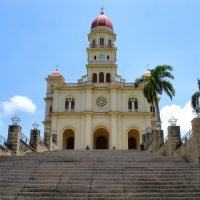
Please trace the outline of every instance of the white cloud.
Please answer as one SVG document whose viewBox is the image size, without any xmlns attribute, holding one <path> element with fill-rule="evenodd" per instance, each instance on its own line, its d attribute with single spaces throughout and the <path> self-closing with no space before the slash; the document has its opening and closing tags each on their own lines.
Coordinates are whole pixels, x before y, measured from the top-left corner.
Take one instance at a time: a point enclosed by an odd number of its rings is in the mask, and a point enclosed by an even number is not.
<svg viewBox="0 0 200 200">
<path fill-rule="evenodd" d="M 164 106 L 161 110 L 160 115 L 161 113 L 162 127 L 164 131 L 166 137 L 167 133 L 167 128 L 169 125 L 169 124 L 168 120 L 172 118 L 172 116 L 177 119 L 178 119 L 177 124 L 179 126 L 180 126 L 182 136 L 186 133 L 191 129 L 191 120 L 195 117 L 193 113 L 192 112 L 191 103 L 189 100 L 185 105 L 184 107 L 178 106 L 180 105 L 175 105 L 173 104 L 168 106 Z"/>
<path fill-rule="evenodd" d="M 0 109 L 1 109 L 0 113 L 0 117 L 7 116 L 7 115 L 11 115 L 18 111 L 29 113 L 35 113 L 36 111 L 36 106 L 29 97 L 23 96 L 12 96 L 8 101 L 0 102 Z"/>
</svg>

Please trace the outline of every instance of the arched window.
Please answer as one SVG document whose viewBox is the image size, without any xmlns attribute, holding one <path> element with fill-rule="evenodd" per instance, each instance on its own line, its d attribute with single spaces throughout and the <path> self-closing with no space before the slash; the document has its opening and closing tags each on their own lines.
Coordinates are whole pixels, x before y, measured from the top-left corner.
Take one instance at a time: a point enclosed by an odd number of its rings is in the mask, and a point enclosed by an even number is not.
<svg viewBox="0 0 200 200">
<path fill-rule="evenodd" d="M 155 113 L 155 108 L 152 104 L 150 107 L 150 111 L 154 113 Z"/>
<path fill-rule="evenodd" d="M 94 40 L 96 39 L 92 40 L 92 47 L 95 47 L 96 45 L 96 41 Z"/>
<path fill-rule="evenodd" d="M 109 55 L 107 55 L 107 60 L 109 60 Z"/>
<path fill-rule="evenodd" d="M 112 42 L 109 38 L 108 43 L 108 47 L 111 47 L 112 46 Z"/>
<path fill-rule="evenodd" d="M 104 46 L 104 38 L 100 38 L 100 46 Z"/>
<path fill-rule="evenodd" d="M 96 60 L 96 54 L 94 57 L 94 60 Z"/>
<path fill-rule="evenodd" d="M 99 81 L 100 83 L 104 83 L 104 74 L 105 73 L 101 72 L 99 74 Z"/>
<path fill-rule="evenodd" d="M 53 89 L 54 85 L 52 83 L 51 88 L 51 93 L 53 93 Z"/>
<path fill-rule="evenodd" d="M 52 106 L 50 106 L 49 112 L 52 113 Z"/>
<path fill-rule="evenodd" d="M 110 77 L 110 73 L 107 73 L 106 76 L 106 81 L 107 83 L 111 82 Z"/>
<path fill-rule="evenodd" d="M 67 97 L 65 101 L 65 111 L 69 112 L 74 111 L 75 107 L 75 99 L 74 98 L 70 96 L 71 97 Z"/>
<path fill-rule="evenodd" d="M 98 74 L 94 73 L 92 78 L 92 82 L 95 83 L 97 82 L 97 75 Z"/>
<path fill-rule="evenodd" d="M 138 112 L 138 102 L 137 98 L 133 97 L 130 97 L 128 100 L 128 109 L 131 113 L 133 111 Z"/>
</svg>

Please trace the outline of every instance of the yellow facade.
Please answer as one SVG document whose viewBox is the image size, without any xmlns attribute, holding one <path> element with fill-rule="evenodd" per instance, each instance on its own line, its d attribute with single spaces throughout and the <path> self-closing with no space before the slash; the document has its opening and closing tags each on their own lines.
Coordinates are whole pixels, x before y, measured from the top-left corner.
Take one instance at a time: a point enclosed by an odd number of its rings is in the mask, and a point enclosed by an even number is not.
<svg viewBox="0 0 200 200">
<path fill-rule="evenodd" d="M 91 149 L 97 149 L 101 148 L 110 149 L 139 149 L 139 145 L 145 140 L 142 136 L 145 132 L 146 128 L 151 128 L 155 119 L 153 114 L 150 110 L 150 106 L 143 95 L 142 88 L 135 88 L 133 83 L 126 83 L 124 79 L 117 74 L 116 53 L 117 49 L 114 43 L 116 39 L 116 35 L 110 27 L 105 24 L 97 25 L 91 29 L 88 35 L 89 47 L 87 48 L 88 58 L 88 62 L 86 66 L 87 72 L 77 83 L 66 83 L 63 76 L 57 71 L 54 72 L 46 78 L 47 82 L 47 93 L 45 98 L 46 106 L 45 119 L 44 123 L 46 135 L 49 130 L 53 130 L 57 138 L 57 149 L 64 149 L 72 148 L 77 149 L 84 149 L 88 147 Z M 99 16 L 106 20 L 104 13 Z"/>
</svg>

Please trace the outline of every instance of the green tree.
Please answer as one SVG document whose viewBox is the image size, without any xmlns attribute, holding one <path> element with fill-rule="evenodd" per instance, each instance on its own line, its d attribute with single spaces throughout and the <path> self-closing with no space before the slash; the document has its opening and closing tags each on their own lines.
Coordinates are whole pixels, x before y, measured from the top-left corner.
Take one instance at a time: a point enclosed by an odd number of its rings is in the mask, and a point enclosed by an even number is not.
<svg viewBox="0 0 200 200">
<path fill-rule="evenodd" d="M 160 112 L 158 102 L 158 95 L 162 95 L 163 91 L 172 99 L 175 94 L 175 90 L 173 86 L 170 82 L 169 79 L 174 79 L 174 77 L 171 73 L 171 72 L 173 69 L 174 68 L 168 65 L 159 65 L 152 69 L 150 70 L 149 74 L 147 74 L 143 76 L 140 78 L 136 79 L 135 83 L 135 87 L 143 87 L 143 93 L 145 97 L 149 103 L 155 106 L 156 109 L 157 123 L 158 121 L 157 125 L 160 129 L 161 127 L 161 123 Z"/>
<path fill-rule="evenodd" d="M 198 81 L 198 87 L 199 91 L 195 92 L 192 96 L 191 98 L 191 102 L 192 108 L 193 108 L 195 113 L 198 115 L 200 112 L 200 79 L 196 80 Z"/>
</svg>

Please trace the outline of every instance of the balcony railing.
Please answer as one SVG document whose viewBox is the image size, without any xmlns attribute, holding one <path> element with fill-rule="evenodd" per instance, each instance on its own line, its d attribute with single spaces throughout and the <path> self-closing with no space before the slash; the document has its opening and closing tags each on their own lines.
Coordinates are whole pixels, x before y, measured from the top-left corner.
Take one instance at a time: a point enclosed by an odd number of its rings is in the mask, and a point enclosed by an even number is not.
<svg viewBox="0 0 200 200">
<path fill-rule="evenodd" d="M 65 112 L 76 112 L 76 110 L 74 109 L 65 109 Z"/>
<path fill-rule="evenodd" d="M 113 44 L 99 45 L 95 44 L 90 44 L 90 47 L 93 48 L 113 48 L 116 46 Z"/>
<path fill-rule="evenodd" d="M 80 79 L 79 78 L 78 83 L 66 83 L 62 86 L 67 87 L 71 87 L 73 88 L 78 87 L 82 87 L 88 85 L 95 85 L 95 87 L 98 87 L 99 84 L 99 87 L 103 86 L 107 86 L 111 84 L 111 85 L 115 86 L 113 85 L 120 86 L 130 88 L 135 88 L 134 83 L 125 83 L 125 79 L 115 79 L 110 81 L 112 82 L 108 83 L 104 83 L 94 82 L 94 83 L 90 80 L 85 81 L 85 80 Z M 48 96 L 49 98 L 49 95 Z"/>
<path fill-rule="evenodd" d="M 88 64 L 98 64 L 96 65 L 101 64 L 115 64 L 115 61 L 103 60 L 96 60 L 94 61 L 88 61 Z"/>
</svg>

